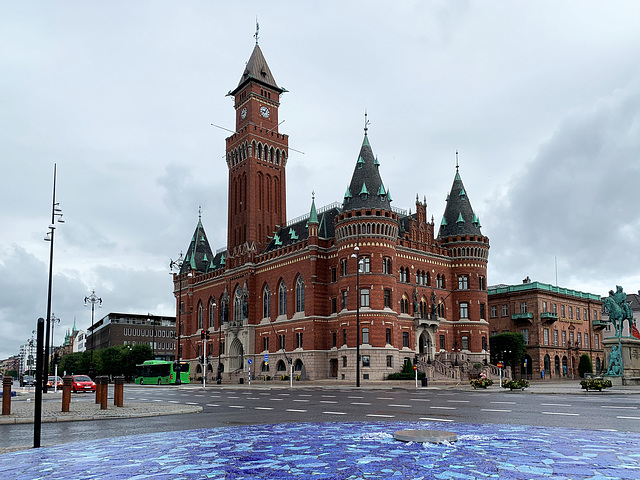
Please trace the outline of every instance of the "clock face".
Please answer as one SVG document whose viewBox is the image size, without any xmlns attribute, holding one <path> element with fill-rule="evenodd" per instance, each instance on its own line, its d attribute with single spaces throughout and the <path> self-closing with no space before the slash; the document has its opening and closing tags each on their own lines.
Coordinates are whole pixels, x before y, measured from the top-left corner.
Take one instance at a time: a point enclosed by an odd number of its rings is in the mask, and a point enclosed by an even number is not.
<svg viewBox="0 0 640 480">
<path fill-rule="evenodd" d="M 266 106 L 262 106 L 260 109 L 260 113 L 264 118 L 268 118 L 270 114 L 270 112 L 268 108 Z"/>
<path fill-rule="evenodd" d="M 241 114 L 241 118 L 244 119 L 246 118 L 247 114 L 247 109 L 246 107 L 242 109 Z"/>
</svg>

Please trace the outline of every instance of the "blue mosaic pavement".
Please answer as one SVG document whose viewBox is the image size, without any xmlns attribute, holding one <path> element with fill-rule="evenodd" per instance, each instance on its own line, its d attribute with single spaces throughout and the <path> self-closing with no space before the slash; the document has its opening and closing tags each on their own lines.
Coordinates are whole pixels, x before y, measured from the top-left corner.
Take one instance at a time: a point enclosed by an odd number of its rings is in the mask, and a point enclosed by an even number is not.
<svg viewBox="0 0 640 480">
<path fill-rule="evenodd" d="M 192 479 L 275 479 L 294 478 L 331 479 L 511 479 L 640 479 L 640 434 L 508 425 L 483 425 L 429 422 L 411 423 L 399 422 L 343 423 L 258 425 L 245 427 L 226 427 L 130 436 L 54 446 L 0 455 L 0 473 L 2 480 L 25 479 L 81 480 L 86 479 L 175 480 Z M 393 431 L 410 428 L 453 431 L 458 434 L 458 442 L 438 445 L 400 442 L 393 439 Z"/>
</svg>

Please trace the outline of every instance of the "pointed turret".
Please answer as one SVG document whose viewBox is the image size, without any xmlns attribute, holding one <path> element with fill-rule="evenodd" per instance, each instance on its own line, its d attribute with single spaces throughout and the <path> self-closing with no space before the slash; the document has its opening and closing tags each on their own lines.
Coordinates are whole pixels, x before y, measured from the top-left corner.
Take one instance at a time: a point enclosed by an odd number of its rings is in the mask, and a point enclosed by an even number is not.
<svg viewBox="0 0 640 480">
<path fill-rule="evenodd" d="M 252 80 L 263 85 L 274 89 L 280 93 L 284 92 L 286 90 L 278 86 L 272 74 L 261 50 L 257 42 L 247 63 L 237 87 L 233 91 L 229 92 L 229 95 L 234 95 L 245 86 L 248 82 Z"/>
<path fill-rule="evenodd" d="M 439 238 L 457 235 L 482 235 L 478 218 L 474 213 L 459 172 L 459 167 L 456 165 L 456 172 L 451 190 L 447 198 L 447 202 L 438 234 Z"/>
<path fill-rule="evenodd" d="M 376 209 L 391 210 L 389 191 L 385 187 L 379 172 L 379 163 L 371 148 L 365 128 L 365 135 L 352 178 L 344 197 L 343 209 L 346 211 L 361 209 Z"/>
<path fill-rule="evenodd" d="M 211 263 L 214 258 L 214 256 L 206 236 L 200 217 L 191 241 L 186 253 L 180 273 L 184 273 L 193 270 L 204 273 L 210 270 Z"/>
</svg>

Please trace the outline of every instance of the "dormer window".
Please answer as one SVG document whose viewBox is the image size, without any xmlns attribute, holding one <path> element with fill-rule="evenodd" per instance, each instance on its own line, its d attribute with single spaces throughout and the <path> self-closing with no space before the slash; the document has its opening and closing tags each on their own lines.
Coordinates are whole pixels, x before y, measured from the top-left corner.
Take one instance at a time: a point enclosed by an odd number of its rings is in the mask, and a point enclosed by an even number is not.
<svg viewBox="0 0 640 480">
<path fill-rule="evenodd" d="M 369 193 L 365 183 L 364 182 L 361 190 L 359 194 L 361 199 L 364 200 L 365 200 L 369 197 L 368 196 Z"/>
</svg>

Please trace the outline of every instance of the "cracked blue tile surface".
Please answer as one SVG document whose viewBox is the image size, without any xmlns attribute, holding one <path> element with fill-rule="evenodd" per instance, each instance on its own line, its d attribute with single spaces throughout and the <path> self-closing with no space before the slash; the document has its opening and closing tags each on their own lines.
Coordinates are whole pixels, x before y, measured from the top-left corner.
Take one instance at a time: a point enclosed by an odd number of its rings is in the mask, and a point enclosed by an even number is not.
<svg viewBox="0 0 640 480">
<path fill-rule="evenodd" d="M 310 478 L 315 479 L 516 479 L 640 479 L 640 434 L 510 425 L 483 425 L 425 422 L 387 422 L 365 423 L 344 423 L 257 425 L 242 427 L 227 427 L 138 435 L 67 444 L 0 455 L 0 466 L 3 480 L 53 478 L 58 480 L 97 479 L 173 480 L 200 479 Z M 393 432 L 405 429 L 447 430 L 457 433 L 459 441 L 451 444 L 427 444 L 399 442 L 393 439 Z"/>
</svg>

